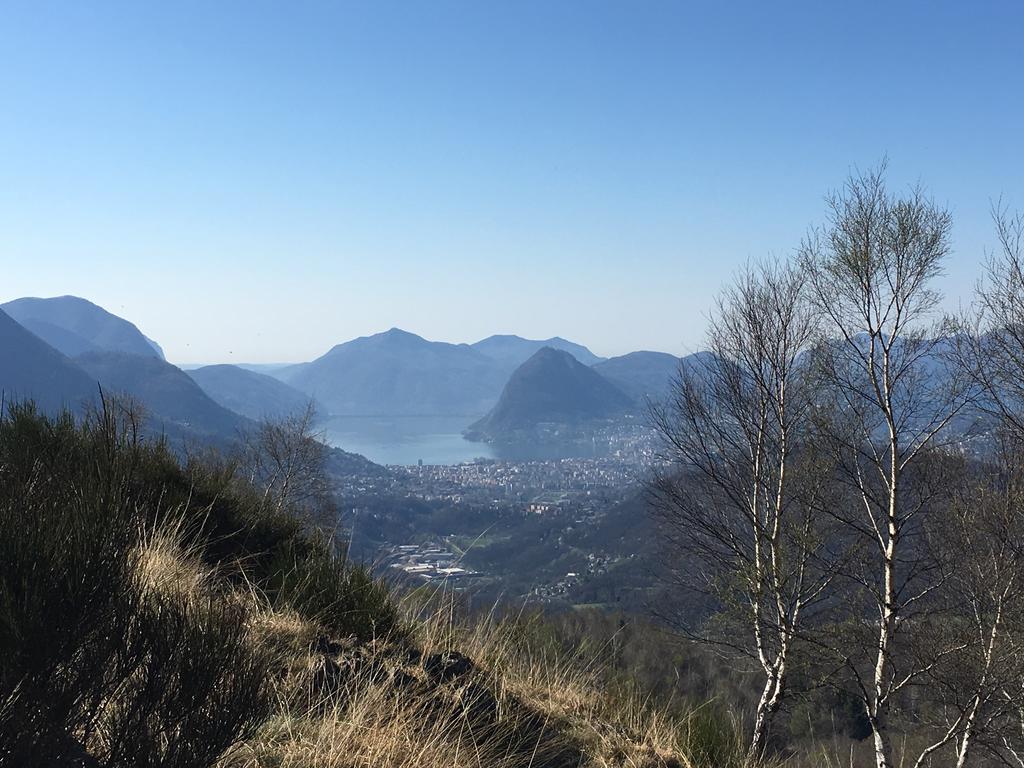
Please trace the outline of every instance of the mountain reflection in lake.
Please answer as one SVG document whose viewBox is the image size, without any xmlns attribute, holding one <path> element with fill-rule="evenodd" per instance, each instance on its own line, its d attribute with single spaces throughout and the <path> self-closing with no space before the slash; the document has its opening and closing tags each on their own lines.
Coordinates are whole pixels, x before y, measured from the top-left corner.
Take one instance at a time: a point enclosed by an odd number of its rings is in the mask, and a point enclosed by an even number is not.
<svg viewBox="0 0 1024 768">
<path fill-rule="evenodd" d="M 318 427 L 328 444 L 361 455 L 379 464 L 416 465 L 421 459 L 424 464 L 456 464 L 480 458 L 516 461 L 527 461 L 595 457 L 607 454 L 607 445 L 602 442 L 584 442 L 529 444 L 494 444 L 470 442 L 462 437 L 462 432 L 477 417 L 362 417 L 341 416 L 324 419 Z"/>
</svg>

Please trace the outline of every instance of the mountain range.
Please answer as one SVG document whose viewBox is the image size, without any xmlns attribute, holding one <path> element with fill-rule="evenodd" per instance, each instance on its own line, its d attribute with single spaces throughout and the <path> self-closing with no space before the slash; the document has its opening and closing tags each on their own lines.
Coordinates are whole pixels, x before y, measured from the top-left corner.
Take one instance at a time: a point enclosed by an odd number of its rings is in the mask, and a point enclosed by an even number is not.
<svg viewBox="0 0 1024 768">
<path fill-rule="evenodd" d="M 251 423 L 244 417 L 218 404 L 181 370 L 165 361 L 159 346 L 149 340 L 133 324 L 84 299 L 66 296 L 49 299 L 25 298 L 6 303 L 0 311 L 0 389 L 7 400 L 33 400 L 39 408 L 52 413 L 66 408 L 78 414 L 97 403 L 101 393 L 127 395 L 141 404 L 147 415 L 148 432 L 175 438 L 225 444 Z"/>
<path fill-rule="evenodd" d="M 468 345 L 428 341 L 419 336 L 396 328 L 386 332 L 353 340 L 336 346 L 314 361 L 275 371 L 273 375 L 317 400 L 332 415 L 359 416 L 473 416 L 485 412 L 495 401 L 504 381 L 501 367 L 490 358 Z"/>
<path fill-rule="evenodd" d="M 82 298 L 64 296 L 49 299 L 21 298 L 4 304 L 0 321 L 0 388 L 8 398 L 33 396 L 46 409 L 82 405 L 103 390 L 128 394 L 142 403 L 156 422 L 185 434 L 230 437 L 255 419 L 281 416 L 305 408 L 312 398 L 323 416 L 447 416 L 477 419 L 481 433 L 495 440 L 502 432 L 530 430 L 531 425 L 561 422 L 579 424 L 639 412 L 645 399 L 662 397 L 679 360 L 657 352 L 640 352 L 605 360 L 579 344 L 558 337 L 537 341 L 512 335 L 494 335 L 470 345 L 430 341 L 400 328 L 338 344 L 313 362 L 254 370 L 232 365 L 211 365 L 185 372 L 165 361 L 161 348 L 131 323 Z"/>
<path fill-rule="evenodd" d="M 430 340 L 394 327 L 388 331 L 340 344 L 313 362 L 264 371 L 320 402 L 325 413 L 337 416 L 444 416 L 481 417 L 495 407 L 511 375 L 542 349 L 560 351 L 609 380 L 640 407 L 647 397 L 660 398 L 667 390 L 669 381 L 679 362 L 677 358 L 663 353 L 640 352 L 613 359 L 600 358 L 582 345 L 557 337 L 546 340 L 533 340 L 511 335 L 492 336 L 472 344 L 455 344 Z"/>
<path fill-rule="evenodd" d="M 314 400 L 321 416 L 445 416 L 463 419 L 473 437 L 490 441 L 519 440 L 569 428 L 578 433 L 613 420 L 640 417 L 649 402 L 665 399 L 676 372 L 703 359 L 703 352 L 680 359 L 660 352 L 641 351 L 603 360 L 582 345 L 557 337 L 543 341 L 507 335 L 489 337 L 470 345 L 431 341 L 398 328 L 341 343 L 310 363 L 248 370 L 239 366 L 215 365 L 185 372 L 165 361 L 161 348 L 132 323 L 80 297 L 64 296 L 49 299 L 25 298 L 7 302 L 0 310 L 0 395 L 7 401 L 30 398 L 48 412 L 66 408 L 79 412 L 98 399 L 100 391 L 129 394 L 146 407 L 153 429 L 174 437 L 229 442 L 258 419 L 292 414 Z M 953 427 L 960 434 L 984 434 L 989 426 L 973 412 L 959 416 Z M 939 381 L 944 375 L 943 354 L 936 353 L 927 374 Z"/>
</svg>

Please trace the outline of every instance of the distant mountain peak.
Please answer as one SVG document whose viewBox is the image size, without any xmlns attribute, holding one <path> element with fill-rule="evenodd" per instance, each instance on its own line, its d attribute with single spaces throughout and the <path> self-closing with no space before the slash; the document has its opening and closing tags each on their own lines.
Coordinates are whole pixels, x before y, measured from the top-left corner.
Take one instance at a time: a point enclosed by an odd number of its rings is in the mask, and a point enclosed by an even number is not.
<svg viewBox="0 0 1024 768">
<path fill-rule="evenodd" d="M 563 364 L 570 365 L 573 363 L 579 363 L 572 354 L 564 350 L 558 349 L 552 346 L 547 345 L 540 348 L 531 358 L 535 363 L 540 363 L 546 360 L 557 360 Z"/>
<path fill-rule="evenodd" d="M 89 351 L 122 352 L 164 359 L 162 351 L 156 343 L 148 339 L 134 324 L 83 298 L 70 295 L 49 298 L 27 297 L 13 300 L 1 306 L 9 316 L 70 358 Z"/>
<path fill-rule="evenodd" d="M 596 363 L 592 368 L 616 385 L 639 403 L 650 401 L 663 401 L 669 396 L 672 382 L 680 370 L 681 360 L 676 356 L 661 352 L 645 351 L 637 351 Z"/>
<path fill-rule="evenodd" d="M 393 327 L 386 331 L 367 338 L 379 338 L 391 341 L 402 341 L 412 343 L 431 343 L 426 339 L 419 335 L 397 327 Z"/>
<path fill-rule="evenodd" d="M 495 334 L 470 345 L 476 350 L 501 364 L 510 372 L 517 366 L 524 362 L 541 348 L 546 347 L 555 348 L 569 353 L 584 365 L 591 365 L 602 360 L 586 347 L 557 336 L 542 340 L 529 339 L 513 334 Z"/>
<path fill-rule="evenodd" d="M 514 440 L 524 437 L 533 437 L 540 426 L 546 424 L 578 425 L 621 417 L 635 406 L 630 397 L 594 370 L 580 362 L 570 352 L 545 345 L 514 371 L 495 406 L 487 416 L 470 426 L 466 434 L 474 439 L 493 440 Z"/>
<path fill-rule="evenodd" d="M 438 415 L 478 416 L 494 404 L 507 374 L 501 366 L 468 345 L 426 340 L 418 335 L 396 327 L 377 334 L 362 337 L 334 346 L 330 351 L 313 361 L 288 368 L 274 375 L 323 404 L 326 412 L 333 415 L 379 416 L 415 416 Z"/>
<path fill-rule="evenodd" d="M 103 310 L 103 308 L 85 298 L 69 294 L 59 295 L 61 296 L 47 297 L 24 297 L 10 301 L 8 304 L 15 304 L 23 302 L 47 302 L 53 304 L 76 305 Z"/>
</svg>

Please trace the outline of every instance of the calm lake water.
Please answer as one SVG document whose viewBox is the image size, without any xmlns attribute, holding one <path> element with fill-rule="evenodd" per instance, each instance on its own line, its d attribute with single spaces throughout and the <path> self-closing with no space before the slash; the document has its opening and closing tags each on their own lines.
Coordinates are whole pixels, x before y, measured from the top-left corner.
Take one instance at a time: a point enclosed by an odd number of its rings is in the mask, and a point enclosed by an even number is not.
<svg viewBox="0 0 1024 768">
<path fill-rule="evenodd" d="M 497 445 L 466 441 L 461 433 L 476 418 L 456 417 L 410 417 L 392 418 L 370 417 L 331 417 L 319 425 L 328 443 L 347 451 L 360 454 L 379 464 L 416 465 L 420 459 L 425 464 L 456 464 L 480 458 L 520 461 L 599 456 L 607 450 L 604 445 L 592 444 Z"/>
</svg>

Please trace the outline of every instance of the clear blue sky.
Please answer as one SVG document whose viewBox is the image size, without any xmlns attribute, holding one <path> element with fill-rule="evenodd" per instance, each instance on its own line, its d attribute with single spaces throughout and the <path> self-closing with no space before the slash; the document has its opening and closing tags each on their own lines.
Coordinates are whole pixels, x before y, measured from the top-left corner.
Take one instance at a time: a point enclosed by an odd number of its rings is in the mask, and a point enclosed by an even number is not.
<svg viewBox="0 0 1024 768">
<path fill-rule="evenodd" d="M 359 2 L 8 2 L 0 6 L 0 296 L 78 294 L 134 321 L 178 362 L 304 360 L 348 338 L 399 326 L 433 339 L 471 341 L 496 332 L 572 338 L 607 356 L 645 347 L 679 353 L 697 348 L 712 294 L 747 258 L 788 253 L 823 212 L 822 196 L 856 166 L 871 166 L 887 153 L 894 186 L 920 180 L 956 214 L 955 251 L 944 286 L 955 296 L 967 295 L 992 237 L 988 206 L 998 196 L 1024 209 L 1024 4 L 1017 2 L 556 2 L 552 0 Z"/>
</svg>

